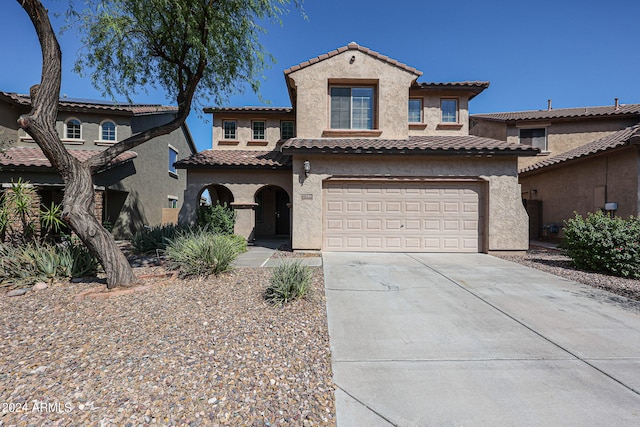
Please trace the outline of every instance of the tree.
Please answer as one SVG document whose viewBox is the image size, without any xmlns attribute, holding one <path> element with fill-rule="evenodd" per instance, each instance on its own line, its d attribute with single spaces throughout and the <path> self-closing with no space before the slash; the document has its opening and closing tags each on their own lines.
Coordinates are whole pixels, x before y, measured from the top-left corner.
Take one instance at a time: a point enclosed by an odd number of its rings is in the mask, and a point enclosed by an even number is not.
<svg viewBox="0 0 640 427">
<path fill-rule="evenodd" d="M 164 89 L 177 103 L 177 113 L 172 121 L 136 134 L 81 162 L 69 154 L 61 142 L 55 128 L 61 84 L 61 50 L 47 12 L 40 0 L 16 0 L 30 16 L 42 49 L 42 81 L 31 88 L 31 111 L 18 119 L 19 126 L 31 135 L 54 167 L 61 175 L 65 184 L 62 217 L 101 263 L 106 273 L 108 288 L 131 285 L 136 280 L 133 271 L 111 235 L 94 216 L 94 195 L 92 175 L 120 154 L 156 137 L 170 133 L 182 126 L 191 110 L 194 100 L 207 99 L 219 104 L 232 92 L 248 85 L 257 92 L 259 86 L 259 73 L 271 58 L 266 56 L 258 38 L 264 31 L 263 22 L 278 22 L 290 0 L 104 0 L 84 1 L 86 9 L 79 12 L 72 7 L 68 16 L 78 21 L 87 58 L 77 63 L 78 71 L 91 69 L 94 86 L 104 88 L 104 95 L 127 95 L 141 89 Z M 303 0 L 293 0 L 298 7 Z"/>
</svg>

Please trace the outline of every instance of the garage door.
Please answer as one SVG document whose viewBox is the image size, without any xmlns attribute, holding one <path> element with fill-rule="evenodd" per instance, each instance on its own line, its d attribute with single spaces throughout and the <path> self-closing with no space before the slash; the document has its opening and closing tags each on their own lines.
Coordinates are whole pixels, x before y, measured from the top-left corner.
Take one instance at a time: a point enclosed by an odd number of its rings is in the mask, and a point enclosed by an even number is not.
<svg viewBox="0 0 640 427">
<path fill-rule="evenodd" d="M 481 218 L 479 206 L 480 184 L 473 182 L 458 182 L 326 181 L 323 187 L 323 250 L 329 251 L 432 252 L 478 252 L 480 247 L 479 241 Z"/>
</svg>

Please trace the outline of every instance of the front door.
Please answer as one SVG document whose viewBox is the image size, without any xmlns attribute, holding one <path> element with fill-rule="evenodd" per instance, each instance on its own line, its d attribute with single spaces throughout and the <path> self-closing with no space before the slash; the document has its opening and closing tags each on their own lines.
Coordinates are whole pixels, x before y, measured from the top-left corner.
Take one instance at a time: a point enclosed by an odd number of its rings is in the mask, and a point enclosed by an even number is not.
<svg viewBox="0 0 640 427">
<path fill-rule="evenodd" d="M 288 206 L 289 202 L 288 194 L 284 190 L 278 189 L 276 192 L 276 235 L 290 235 L 290 211 Z"/>
</svg>

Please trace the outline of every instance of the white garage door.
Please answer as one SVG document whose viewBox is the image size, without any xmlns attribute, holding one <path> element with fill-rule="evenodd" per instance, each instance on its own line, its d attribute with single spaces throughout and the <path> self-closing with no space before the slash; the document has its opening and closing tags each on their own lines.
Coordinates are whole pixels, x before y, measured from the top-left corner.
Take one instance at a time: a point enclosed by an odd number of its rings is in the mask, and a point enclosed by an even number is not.
<svg viewBox="0 0 640 427">
<path fill-rule="evenodd" d="M 480 247 L 479 241 L 481 218 L 479 206 L 480 184 L 471 182 L 456 182 L 326 181 L 323 188 L 323 250 L 329 251 L 444 252 L 478 252 Z"/>
</svg>

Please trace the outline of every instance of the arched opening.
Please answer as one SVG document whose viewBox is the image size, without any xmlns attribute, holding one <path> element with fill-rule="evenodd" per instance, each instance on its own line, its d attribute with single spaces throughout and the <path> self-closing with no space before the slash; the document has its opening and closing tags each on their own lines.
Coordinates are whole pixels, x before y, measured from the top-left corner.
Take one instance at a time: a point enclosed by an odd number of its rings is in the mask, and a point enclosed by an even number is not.
<svg viewBox="0 0 640 427">
<path fill-rule="evenodd" d="M 213 184 L 204 188 L 201 192 L 199 196 L 199 200 L 198 205 L 201 206 L 214 206 L 218 204 L 229 206 L 234 202 L 234 198 L 232 192 L 226 187 L 222 185 L 217 184 Z"/>
<path fill-rule="evenodd" d="M 255 214 L 255 233 L 256 237 L 284 236 L 290 236 L 290 201 L 288 193 L 280 187 L 272 185 L 268 185 L 260 189 L 255 195 L 255 203 L 257 204 Z"/>
</svg>

